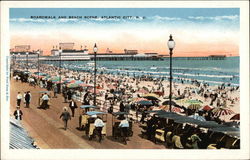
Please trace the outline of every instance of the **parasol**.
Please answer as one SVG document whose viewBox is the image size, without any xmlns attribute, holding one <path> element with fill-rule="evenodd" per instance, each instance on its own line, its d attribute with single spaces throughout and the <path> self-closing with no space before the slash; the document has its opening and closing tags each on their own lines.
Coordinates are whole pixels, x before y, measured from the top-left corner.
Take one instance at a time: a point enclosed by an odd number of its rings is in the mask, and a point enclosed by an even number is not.
<svg viewBox="0 0 250 160">
<path fill-rule="evenodd" d="M 152 106 L 153 104 L 151 101 L 143 100 L 142 101 L 138 101 L 137 104 L 147 106 Z"/>
<path fill-rule="evenodd" d="M 79 87 L 79 85 L 74 83 L 71 83 L 66 86 L 69 88 L 75 88 Z"/>
<path fill-rule="evenodd" d="M 154 93 L 149 93 L 144 95 L 142 96 L 145 97 L 153 97 L 158 98 L 160 96 Z"/>
<path fill-rule="evenodd" d="M 190 115 L 192 116 L 188 116 L 190 117 L 200 121 L 206 121 L 206 120 L 203 116 L 195 115 Z"/>
<path fill-rule="evenodd" d="M 215 115 L 213 116 L 218 116 L 225 115 L 223 116 L 227 115 L 230 115 L 234 113 L 231 109 L 227 108 L 218 107 L 220 108 L 216 108 L 212 110 L 212 113 Z"/>
<path fill-rule="evenodd" d="M 142 96 L 145 98 L 149 100 L 158 101 L 159 99 L 157 97 L 151 96 Z"/>
<path fill-rule="evenodd" d="M 205 105 L 207 106 L 202 107 L 201 110 L 208 111 L 214 108 L 211 106 Z"/>
<path fill-rule="evenodd" d="M 240 113 L 236 114 L 232 117 L 231 116 L 230 120 L 240 120 L 240 114 L 238 114 Z"/>
</svg>

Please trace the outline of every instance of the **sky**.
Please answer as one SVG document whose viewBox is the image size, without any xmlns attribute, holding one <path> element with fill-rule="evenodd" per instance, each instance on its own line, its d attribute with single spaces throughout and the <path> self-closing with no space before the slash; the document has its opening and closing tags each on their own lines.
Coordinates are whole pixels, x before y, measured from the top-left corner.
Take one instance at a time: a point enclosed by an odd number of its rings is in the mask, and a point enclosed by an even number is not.
<svg viewBox="0 0 250 160">
<path fill-rule="evenodd" d="M 201 56 L 216 55 L 239 56 L 239 35 L 240 27 L 239 23 L 240 19 L 239 8 L 10 8 L 10 34 L 11 38 L 10 43 L 11 48 L 17 45 L 31 45 L 31 50 L 42 49 L 45 54 L 49 55 L 52 48 L 60 43 L 72 42 L 75 43 L 75 49 L 80 49 L 81 46 L 86 46 L 91 53 L 96 42 L 99 52 L 105 53 L 107 48 L 113 52 L 122 53 L 126 49 L 136 49 L 140 53 L 147 53 L 152 52 L 166 55 L 169 54 L 167 43 L 171 33 L 176 44 L 173 56 Z M 40 16 L 51 16 L 46 18 Z"/>
</svg>

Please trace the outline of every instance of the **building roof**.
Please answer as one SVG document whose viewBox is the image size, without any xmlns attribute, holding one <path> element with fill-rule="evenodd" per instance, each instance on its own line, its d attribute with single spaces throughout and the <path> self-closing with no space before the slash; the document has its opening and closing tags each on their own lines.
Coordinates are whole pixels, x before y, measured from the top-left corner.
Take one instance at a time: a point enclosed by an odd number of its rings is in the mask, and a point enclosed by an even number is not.
<svg viewBox="0 0 250 160">
<path fill-rule="evenodd" d="M 27 132 L 22 126 L 19 121 L 15 120 L 14 118 L 10 118 L 10 139 L 9 148 L 12 149 L 36 149 L 36 148 L 33 144 L 34 140 L 30 137 L 29 136 Z"/>
<path fill-rule="evenodd" d="M 159 53 L 143 53 L 147 55 L 149 54 L 152 54 L 157 55 Z"/>
</svg>

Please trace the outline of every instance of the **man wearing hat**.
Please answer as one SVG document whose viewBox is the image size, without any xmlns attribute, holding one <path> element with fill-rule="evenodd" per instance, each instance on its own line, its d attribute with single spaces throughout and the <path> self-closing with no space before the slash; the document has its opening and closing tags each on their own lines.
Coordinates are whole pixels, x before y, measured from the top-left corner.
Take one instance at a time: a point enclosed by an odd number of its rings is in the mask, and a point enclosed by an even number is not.
<svg viewBox="0 0 250 160">
<path fill-rule="evenodd" d="M 122 121 L 120 122 L 119 127 L 120 129 L 121 127 L 121 135 L 123 139 L 124 144 L 127 144 L 127 140 L 129 125 L 129 123 L 126 117 L 124 116 Z"/>
<path fill-rule="evenodd" d="M 75 99 L 71 99 L 70 103 L 69 101 L 69 106 L 72 112 L 72 117 L 74 117 L 75 109 L 78 108 L 76 102 L 73 100 Z"/>
<path fill-rule="evenodd" d="M 62 114 L 60 115 L 60 119 L 61 117 L 64 123 L 64 128 L 66 131 L 67 128 L 67 124 L 68 120 L 72 119 L 71 118 L 70 113 L 68 111 L 67 107 L 64 107 L 63 110 Z"/>
<path fill-rule="evenodd" d="M 98 116 L 94 123 L 96 133 L 99 138 L 99 142 L 101 142 L 102 138 L 102 128 L 104 127 L 104 123 L 100 117 Z"/>
<path fill-rule="evenodd" d="M 29 108 L 31 98 L 31 94 L 29 90 L 24 97 L 25 99 L 26 104 L 26 108 Z"/>
<path fill-rule="evenodd" d="M 20 111 L 20 106 L 15 107 L 17 108 L 14 112 L 14 114 L 12 115 L 14 115 L 16 120 L 22 120 L 22 116 L 23 114 L 21 110 Z"/>
<path fill-rule="evenodd" d="M 20 106 L 21 105 L 22 95 L 20 92 L 18 92 L 17 97 L 17 106 Z"/>
</svg>

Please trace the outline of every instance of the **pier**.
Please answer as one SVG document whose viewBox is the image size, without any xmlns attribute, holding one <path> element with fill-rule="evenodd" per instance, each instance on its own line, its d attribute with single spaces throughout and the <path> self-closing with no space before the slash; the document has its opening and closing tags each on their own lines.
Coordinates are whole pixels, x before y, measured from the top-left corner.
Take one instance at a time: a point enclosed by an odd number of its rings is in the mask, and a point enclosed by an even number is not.
<svg viewBox="0 0 250 160">
<path fill-rule="evenodd" d="M 174 60 L 225 60 L 226 58 L 226 56 L 217 56 L 209 55 L 211 56 L 203 57 L 173 57 Z"/>
</svg>

